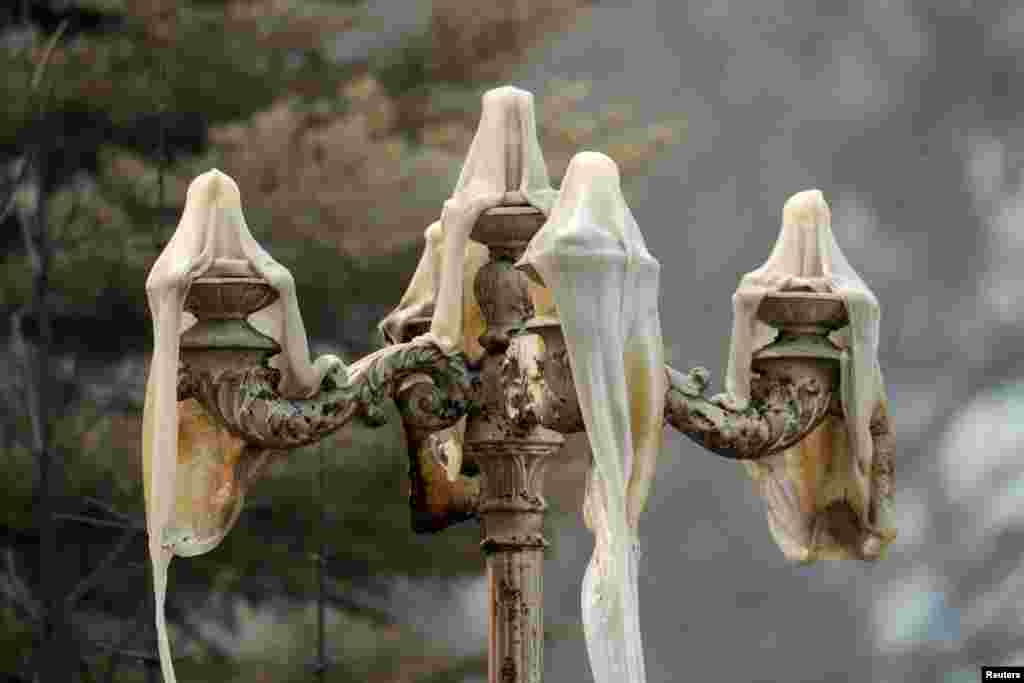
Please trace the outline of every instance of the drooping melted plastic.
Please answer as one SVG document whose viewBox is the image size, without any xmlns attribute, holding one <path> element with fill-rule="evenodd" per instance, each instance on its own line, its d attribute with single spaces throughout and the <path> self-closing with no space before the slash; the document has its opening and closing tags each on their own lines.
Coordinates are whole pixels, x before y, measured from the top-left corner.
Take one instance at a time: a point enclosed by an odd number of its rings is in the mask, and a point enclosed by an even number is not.
<svg viewBox="0 0 1024 683">
<path fill-rule="evenodd" d="M 442 348 L 466 352 L 472 359 L 483 355 L 476 338 L 483 330 L 483 321 L 471 286 L 476 272 L 487 260 L 487 247 L 468 238 L 480 214 L 503 203 L 526 202 L 547 214 L 555 198 L 537 137 L 532 93 L 510 86 L 505 86 L 487 91 L 483 96 L 481 118 L 451 198 L 445 202 L 441 219 L 427 228 L 425 248 L 416 271 L 398 307 L 381 322 L 380 327 L 385 337 L 393 343 L 402 339 L 409 320 L 417 316 L 434 314 L 430 334 Z"/>
<path fill-rule="evenodd" d="M 637 577 L 637 525 L 648 494 L 662 440 L 665 395 L 667 387 L 659 313 L 657 306 L 660 266 L 647 249 L 637 224 L 623 198 L 617 166 L 609 157 L 593 152 L 582 152 L 570 161 L 558 199 L 548 220 L 529 245 L 517 267 L 551 290 L 565 339 L 580 406 L 591 445 L 594 463 L 584 504 L 584 521 L 595 535 L 595 548 L 582 585 L 582 615 L 591 667 L 597 683 L 637 683 L 646 680 L 638 608 Z"/>
<path fill-rule="evenodd" d="M 483 97 L 481 118 L 451 198 L 445 202 L 441 218 L 426 229 L 425 247 L 416 271 L 399 305 L 379 324 L 382 335 L 393 344 L 405 338 L 405 328 L 414 317 L 433 315 L 430 332 L 421 338 L 431 340 L 450 353 L 461 351 L 474 361 L 485 354 L 478 340 L 486 326 L 475 296 L 473 285 L 477 272 L 489 259 L 488 248 L 468 238 L 478 218 L 486 210 L 504 204 L 527 203 L 547 214 L 555 198 L 537 136 L 533 94 L 508 85 L 485 92 Z M 448 456 L 448 476 L 453 482 L 461 466 L 462 442 L 465 426 L 465 420 L 438 435 Z"/>
<path fill-rule="evenodd" d="M 439 284 L 443 250 L 443 233 L 441 221 L 434 221 L 424 232 L 424 248 L 416 270 L 398 306 L 381 321 L 378 328 L 385 340 L 392 344 L 400 343 L 407 335 L 407 329 L 413 319 L 433 316 Z M 470 359 L 477 360 L 485 353 L 478 340 L 485 330 L 485 324 L 472 287 L 476 274 L 489 258 L 488 248 L 480 243 L 469 239 L 466 249 L 463 265 L 463 317 L 464 323 L 463 350 Z"/>
<path fill-rule="evenodd" d="M 841 395 L 845 419 L 830 418 L 796 447 L 763 461 L 745 464 L 766 502 L 770 531 L 788 559 L 804 562 L 832 558 L 876 559 L 895 537 L 889 487 L 876 486 L 870 423 L 874 414 L 887 415 L 887 399 L 877 358 L 880 314 L 878 300 L 843 255 L 832 232 L 830 211 L 820 190 L 810 190 L 793 195 L 784 207 L 781 233 L 767 262 L 742 278 L 733 298 L 734 320 L 724 402 L 743 409 L 750 398 L 751 361 L 754 353 L 774 340 L 775 331 L 755 318 L 762 298 L 769 292 L 802 289 L 839 294 L 845 301 L 851 323 L 831 337 L 844 352 L 841 363 Z"/>
<path fill-rule="evenodd" d="M 325 355 L 312 364 L 291 273 L 268 254 L 253 238 L 243 218 L 239 190 L 231 178 L 214 169 L 197 177 L 189 187 L 182 217 L 172 237 L 147 276 L 147 297 L 154 324 L 154 350 L 147 383 L 143 421 L 143 468 L 150 556 L 153 566 L 159 653 L 165 682 L 175 682 L 164 613 L 168 568 L 172 557 L 201 555 L 217 546 L 237 519 L 243 499 L 248 463 L 241 462 L 244 443 L 211 421 L 197 404 L 177 402 L 180 334 L 195 321 L 182 307 L 189 287 L 198 276 L 263 276 L 279 294 L 278 301 L 252 317 L 252 322 L 276 340 L 284 350 L 271 361 L 282 373 L 280 392 L 293 398 L 314 394 L 326 372 L 342 360 Z"/>
</svg>

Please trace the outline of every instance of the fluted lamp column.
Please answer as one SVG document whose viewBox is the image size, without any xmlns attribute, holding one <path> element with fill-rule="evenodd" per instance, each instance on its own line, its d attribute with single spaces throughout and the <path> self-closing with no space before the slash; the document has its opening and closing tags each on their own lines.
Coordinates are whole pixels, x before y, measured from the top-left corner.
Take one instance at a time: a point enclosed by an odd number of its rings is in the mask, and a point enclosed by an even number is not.
<svg viewBox="0 0 1024 683">
<path fill-rule="evenodd" d="M 475 292 L 488 327 L 480 341 L 486 352 L 482 362 L 480 403 L 468 419 L 465 442 L 466 456 L 478 464 L 484 476 L 479 509 L 487 571 L 490 604 L 489 653 L 489 681 L 504 683 L 538 683 L 542 680 L 544 636 L 543 606 L 544 514 L 547 506 L 542 494 L 544 469 L 563 450 L 564 436 L 538 424 L 525 424 L 510 419 L 506 408 L 508 388 L 503 378 L 503 366 L 511 337 L 533 313 L 526 277 L 512 267 L 544 220 L 543 214 L 531 206 L 493 208 L 479 219 L 472 236 L 489 248 L 490 260 L 476 275 Z"/>
<path fill-rule="evenodd" d="M 487 326 L 479 341 L 485 352 L 479 364 L 464 436 L 464 473 L 453 482 L 444 477 L 443 451 L 419 446 L 424 438 L 406 418 L 407 434 L 413 426 L 409 444 L 413 526 L 422 531 L 438 531 L 471 515 L 479 518 L 489 591 L 488 681 L 495 683 L 540 683 L 543 673 L 544 622 L 543 617 L 543 551 L 548 545 L 542 530 L 547 505 L 543 496 L 544 470 L 562 451 L 565 437 L 533 420 L 520 419 L 506 408 L 516 387 L 507 381 L 507 352 L 514 336 L 525 331 L 524 324 L 534 316 L 527 278 L 512 266 L 545 220 L 543 213 L 529 205 L 504 205 L 485 212 L 475 224 L 471 238 L 488 246 L 490 260 L 477 272 L 473 288 Z M 408 339 L 427 329 L 430 318 L 415 319 L 407 331 Z M 479 469 L 479 476 L 464 474 Z"/>
</svg>

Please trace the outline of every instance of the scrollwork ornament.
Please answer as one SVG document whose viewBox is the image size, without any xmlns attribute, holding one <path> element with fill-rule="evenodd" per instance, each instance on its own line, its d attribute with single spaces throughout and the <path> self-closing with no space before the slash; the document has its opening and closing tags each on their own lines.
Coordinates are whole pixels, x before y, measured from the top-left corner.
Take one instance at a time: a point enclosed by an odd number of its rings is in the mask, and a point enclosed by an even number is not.
<svg viewBox="0 0 1024 683">
<path fill-rule="evenodd" d="M 255 447 L 284 450 L 314 443 L 359 416 L 369 426 L 378 426 L 388 422 L 386 404 L 394 395 L 403 379 L 415 373 L 426 374 L 433 382 L 425 397 L 419 401 L 419 407 L 443 424 L 451 425 L 466 412 L 471 381 L 465 358 L 460 354 L 447 355 L 433 344 L 416 342 L 389 347 L 351 366 L 335 365 L 326 374 L 316 395 L 307 399 L 290 399 L 282 397 L 277 390 L 280 373 L 273 368 L 259 367 L 242 370 L 227 370 L 216 373 L 191 371 L 186 365 L 179 379 L 179 396 L 190 395 L 196 398 L 230 430 Z"/>
<path fill-rule="evenodd" d="M 703 397 L 708 372 L 701 367 L 685 374 L 669 369 L 670 387 L 666 403 L 666 421 L 700 445 L 723 457 L 740 460 L 756 460 L 787 449 L 800 441 L 820 424 L 829 413 L 835 398 L 833 385 L 828 381 L 827 373 L 817 373 L 808 367 L 805 374 L 799 367 L 788 373 L 755 377 L 752 383 L 752 397 L 748 407 L 740 411 Z"/>
</svg>

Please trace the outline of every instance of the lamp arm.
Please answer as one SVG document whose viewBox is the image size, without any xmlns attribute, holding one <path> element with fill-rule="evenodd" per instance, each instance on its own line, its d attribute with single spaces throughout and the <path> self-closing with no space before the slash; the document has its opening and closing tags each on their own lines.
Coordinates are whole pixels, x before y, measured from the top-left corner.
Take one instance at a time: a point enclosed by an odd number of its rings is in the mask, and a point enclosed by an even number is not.
<svg viewBox="0 0 1024 683">
<path fill-rule="evenodd" d="M 432 343 L 416 342 L 390 346 L 348 366 L 339 363 L 328 371 L 316 395 L 303 399 L 285 398 L 278 393 L 279 371 L 264 365 L 239 370 L 229 369 L 213 373 L 183 366 L 179 372 L 178 399 L 195 398 L 222 424 L 253 447 L 270 450 L 287 450 L 317 442 L 359 416 L 370 427 L 387 423 L 386 402 L 395 397 L 404 380 L 416 374 L 426 375 L 431 381 L 428 388 L 418 394 L 417 411 L 440 428 L 454 424 L 467 410 L 470 378 L 464 357 L 460 354 L 448 355 Z"/>
<path fill-rule="evenodd" d="M 454 481 L 449 480 L 446 465 L 440 452 L 442 445 L 435 434 L 453 425 L 452 420 L 440 419 L 430 408 L 432 396 L 437 390 L 433 379 L 424 374 L 415 374 L 403 381 L 396 393 L 396 403 L 402 419 L 407 441 L 410 519 L 414 533 L 436 533 L 458 523 L 477 518 L 481 487 L 480 477 L 459 473 Z M 470 405 L 476 403 L 476 397 L 470 394 L 467 398 Z"/>
<path fill-rule="evenodd" d="M 756 460 L 796 445 L 831 413 L 842 414 L 838 393 L 838 364 L 807 358 L 764 363 L 765 372 L 754 375 L 750 405 L 744 410 L 731 409 L 728 401 L 705 397 L 709 374 L 705 368 L 696 368 L 684 374 L 666 365 L 668 384 L 665 406 L 665 422 L 712 452 L 729 459 Z M 510 418 L 524 425 L 535 424 L 566 434 L 585 430 L 577 399 L 568 357 L 560 337 L 553 328 L 541 330 L 546 339 L 544 350 L 540 352 L 525 334 L 508 351 L 503 367 L 505 375 L 507 410 Z"/>
<path fill-rule="evenodd" d="M 841 412 L 833 373 L 823 371 L 819 366 L 792 361 L 771 374 L 755 375 L 751 384 L 751 401 L 745 411 L 728 408 L 728 402 L 705 398 L 704 393 L 708 380 L 708 371 L 700 366 L 684 374 L 666 365 L 669 382 L 665 410 L 666 422 L 695 442 L 717 455 L 736 460 L 756 460 L 790 448 L 798 443 L 818 426 L 829 414 Z"/>
</svg>

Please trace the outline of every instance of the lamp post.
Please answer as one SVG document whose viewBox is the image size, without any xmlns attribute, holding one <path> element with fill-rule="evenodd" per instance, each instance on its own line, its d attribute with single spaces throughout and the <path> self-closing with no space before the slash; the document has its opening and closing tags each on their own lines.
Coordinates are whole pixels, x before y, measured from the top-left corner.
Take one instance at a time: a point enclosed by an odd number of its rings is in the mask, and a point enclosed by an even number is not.
<svg viewBox="0 0 1024 683">
<path fill-rule="evenodd" d="M 250 457 L 313 443 L 357 417 L 379 425 L 384 402 L 395 398 L 409 437 L 411 522 L 418 532 L 435 532 L 469 519 L 480 520 L 490 596 L 489 683 L 538 683 L 543 672 L 543 552 L 548 543 L 543 534 L 545 468 L 558 466 L 565 434 L 584 431 L 564 343 L 557 320 L 535 318 L 525 276 L 512 266 L 543 221 L 543 214 L 530 206 L 503 206 L 486 211 L 471 236 L 489 247 L 491 259 L 476 275 L 476 293 L 488 327 L 481 340 L 487 354 L 472 372 L 459 355 L 450 356 L 428 345 L 397 344 L 377 353 L 353 375 L 329 374 L 315 397 L 289 400 L 276 393 L 276 372 L 265 364 L 277 345 L 244 322 L 244 317 L 273 301 L 270 286 L 253 278 L 198 278 L 185 305 L 203 321 L 183 338 L 178 397 L 197 399 L 213 417 L 249 444 Z M 781 292 L 766 296 L 757 312 L 760 320 L 781 330 L 777 341 L 755 354 L 751 406 L 743 411 L 730 410 L 704 396 L 709 373 L 701 367 L 684 374 L 666 366 L 669 382 L 665 422 L 715 454 L 735 460 L 756 460 L 789 448 L 813 431 L 828 416 L 842 413 L 838 390 L 840 352 L 825 335 L 847 323 L 847 309 L 838 295 L 806 292 Z M 430 435 L 453 424 L 466 414 L 465 458 L 479 467 L 479 473 L 448 480 L 436 449 L 430 447 Z M 877 452 L 892 452 L 888 421 L 881 416 L 871 424 Z M 429 322 L 424 318 L 408 328 L 412 337 Z"/>
<path fill-rule="evenodd" d="M 502 203 L 479 214 L 468 238 L 487 247 L 488 260 L 476 271 L 472 289 L 483 318 L 482 355 L 475 363 L 421 335 L 432 326 L 432 307 L 423 307 L 404 323 L 394 343 L 349 366 L 332 365 L 312 396 L 290 399 L 279 391 L 280 372 L 267 361 L 282 350 L 275 340 L 256 330 L 245 318 L 274 303 L 279 291 L 251 271 L 213 262 L 217 277 L 200 276 L 191 283 L 183 304 L 199 321 L 181 336 L 177 399 L 198 401 L 209 416 L 244 442 L 240 473 L 252 477 L 271 454 L 314 443 L 356 418 L 375 426 L 386 420 L 385 402 L 395 400 L 408 438 L 411 525 L 417 533 L 435 533 L 464 521 L 479 520 L 489 591 L 488 679 L 490 683 L 540 683 L 543 670 L 543 560 L 545 547 L 543 482 L 546 468 L 559 466 L 566 434 L 586 431 L 560 320 L 534 308 L 530 280 L 515 264 L 547 219 L 522 193 L 506 192 Z M 851 313 L 842 295 L 812 290 L 805 279 L 793 279 L 759 299 L 755 318 L 779 331 L 774 341 L 753 353 L 749 401 L 742 406 L 705 395 L 709 374 L 702 367 L 683 373 L 666 366 L 665 422 L 716 455 L 739 461 L 758 461 L 793 448 L 831 418 L 843 418 L 842 366 L 846 352 L 832 342 L 828 334 L 850 324 Z M 891 467 L 892 437 L 886 410 L 877 408 L 869 424 L 876 468 Z M 462 443 L 465 466 L 454 472 L 436 435 L 465 418 Z"/>
</svg>

